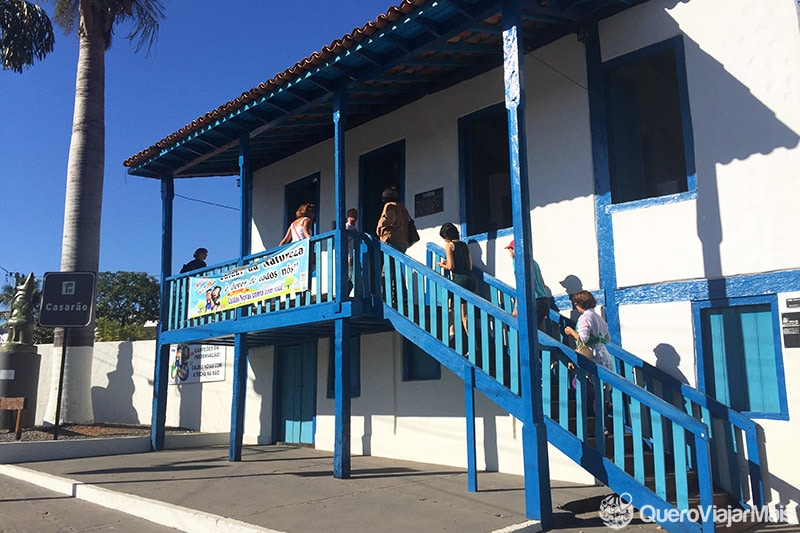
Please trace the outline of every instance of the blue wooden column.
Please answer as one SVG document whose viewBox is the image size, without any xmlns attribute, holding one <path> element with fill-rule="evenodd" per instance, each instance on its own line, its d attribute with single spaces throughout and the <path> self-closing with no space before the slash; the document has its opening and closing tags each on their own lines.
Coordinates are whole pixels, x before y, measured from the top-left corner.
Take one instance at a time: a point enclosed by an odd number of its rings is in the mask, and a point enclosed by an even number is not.
<svg viewBox="0 0 800 533">
<path fill-rule="evenodd" d="M 475 411 L 475 366 L 469 365 L 465 368 L 464 375 L 465 399 L 466 433 L 467 451 L 468 489 L 471 492 L 477 492 L 477 465 L 476 442 Z"/>
<path fill-rule="evenodd" d="M 346 218 L 345 153 L 345 129 L 347 112 L 346 107 L 346 92 L 343 86 L 334 92 L 333 111 L 334 133 L 334 186 L 336 221 L 335 248 L 336 252 L 336 301 L 340 304 L 349 297 L 346 291 L 348 280 L 348 240 L 345 232 Z"/>
<path fill-rule="evenodd" d="M 241 456 L 244 428 L 244 420 L 247 374 L 248 339 L 246 333 L 236 333 L 234 340 L 233 384 L 231 416 L 231 428 L 229 446 L 229 461 L 241 461 Z M 245 257 L 250 255 L 251 247 L 252 189 L 252 175 L 250 161 L 250 152 L 249 135 L 245 132 L 240 137 L 239 150 L 240 184 L 241 193 L 240 198 L 240 266 Z M 238 307 L 236 312 L 237 320 L 250 310 L 248 306 Z"/>
<path fill-rule="evenodd" d="M 526 515 L 532 519 L 540 520 L 543 528 L 548 530 L 552 523 L 552 508 L 546 430 L 543 417 L 541 389 L 542 370 L 538 355 L 536 317 L 534 302 L 533 284 L 528 282 L 533 263 L 525 121 L 525 97 L 524 56 L 522 38 L 521 15 L 519 0 L 503 0 L 503 39 L 505 102 L 508 116 L 511 186 L 515 248 L 515 270 L 518 313 L 521 392 L 524 400 L 525 410 L 522 431 L 526 509 Z"/>
<path fill-rule="evenodd" d="M 166 279 L 171 275 L 172 261 L 173 206 L 174 194 L 174 180 L 172 175 L 161 177 L 162 217 L 161 270 L 159 324 L 158 323 L 154 376 L 152 415 L 151 420 L 151 450 L 160 450 L 164 449 L 167 394 L 167 390 L 169 375 L 169 345 L 162 342 L 161 335 L 169 317 L 169 293 Z"/>
<path fill-rule="evenodd" d="M 604 305 L 611 338 L 617 343 L 621 343 L 621 330 L 616 293 L 617 284 L 612 215 L 609 210 L 611 203 L 610 180 L 605 93 L 605 86 L 600 45 L 596 23 L 584 32 L 584 40 L 586 60 L 593 166 L 595 182 L 595 205 L 600 281 L 601 287 L 604 291 Z"/>
<path fill-rule="evenodd" d="M 335 349 L 334 366 L 335 417 L 334 478 L 349 478 L 351 473 L 351 424 L 350 321 L 347 317 L 335 320 Z M 345 172 L 345 155 L 346 91 L 344 86 L 335 91 L 333 116 L 334 126 L 334 155 L 335 177 L 336 232 L 335 237 L 336 263 L 336 299 L 340 309 L 347 296 L 346 289 L 348 280 L 347 249 L 347 237 L 345 233 L 346 215 Z"/>
</svg>

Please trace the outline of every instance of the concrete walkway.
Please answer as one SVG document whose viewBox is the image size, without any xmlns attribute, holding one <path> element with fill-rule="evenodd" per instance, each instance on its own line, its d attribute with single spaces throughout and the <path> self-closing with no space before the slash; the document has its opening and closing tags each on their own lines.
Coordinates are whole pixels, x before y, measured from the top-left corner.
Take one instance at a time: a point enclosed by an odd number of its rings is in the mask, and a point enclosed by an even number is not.
<svg viewBox="0 0 800 533">
<path fill-rule="evenodd" d="M 468 493 L 466 473 L 461 469 L 371 457 L 352 457 L 352 479 L 339 480 L 332 477 L 332 454 L 308 448 L 276 445 L 272 446 L 245 446 L 241 462 L 229 462 L 227 446 L 217 446 L 8 464 L 0 468 L 0 531 L 82 531 L 112 528 L 116 531 L 159 531 L 172 527 L 183 531 L 386 532 L 454 532 L 540 531 L 540 525 L 525 518 L 523 481 L 520 476 L 482 472 L 478 478 L 479 492 Z M 611 492 L 605 488 L 555 484 L 552 490 L 558 531 L 609 532 L 597 515 L 601 499 Z M 627 529 L 641 531 L 657 531 L 655 524 L 632 523 Z M 36 486 L 47 488 L 47 497 Z"/>
</svg>

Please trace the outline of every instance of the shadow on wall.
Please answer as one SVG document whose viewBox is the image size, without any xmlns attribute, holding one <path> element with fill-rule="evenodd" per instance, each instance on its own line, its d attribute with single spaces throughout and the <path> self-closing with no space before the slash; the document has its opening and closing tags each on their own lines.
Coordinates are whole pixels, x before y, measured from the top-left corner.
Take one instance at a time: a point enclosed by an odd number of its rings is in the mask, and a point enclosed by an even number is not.
<svg viewBox="0 0 800 533">
<path fill-rule="evenodd" d="M 572 300 L 572 296 L 578 292 L 584 290 L 581 279 L 573 274 L 568 274 L 563 280 L 559 282 L 566 292 L 570 301 Z M 570 307 L 570 311 L 569 318 L 576 323 L 581 314 L 574 307 Z"/>
<path fill-rule="evenodd" d="M 691 104 L 692 115 L 713 116 L 714 121 L 698 121 L 694 126 L 698 194 L 697 201 L 697 233 L 702 245 L 705 278 L 717 278 L 723 275 L 721 261 L 722 225 L 719 193 L 721 185 L 716 169 L 738 160 L 745 160 L 756 154 L 769 154 L 779 148 L 794 148 L 800 141 L 800 136 L 776 117 L 775 113 L 764 104 L 745 86 L 728 72 L 722 64 L 702 50 L 698 44 L 684 35 L 685 50 L 687 61 L 693 64 L 693 71 L 703 73 L 703 91 L 693 92 Z M 738 210 L 736 216 L 751 220 L 751 227 L 757 228 L 763 225 L 759 210 Z M 724 283 L 709 285 L 709 298 L 720 298 L 725 296 Z M 727 97 L 720 98 L 721 93 Z M 768 231 L 774 228 L 763 228 Z"/>
<path fill-rule="evenodd" d="M 274 442 L 272 432 L 273 432 L 272 401 L 271 402 L 273 373 L 274 363 L 272 358 L 261 355 L 255 356 L 251 353 L 248 359 L 249 366 L 254 375 L 252 382 L 253 389 L 258 395 L 260 399 L 260 405 L 252 407 L 259 413 L 259 429 L 257 437 L 258 444 L 269 444 Z"/>
<path fill-rule="evenodd" d="M 762 468 L 764 485 L 764 495 L 765 503 L 783 507 L 796 518 L 799 510 L 800 512 L 800 489 L 792 485 L 776 475 L 771 471 L 766 450 L 766 438 L 764 430 L 760 425 L 756 424 L 758 434 L 757 438 L 758 442 Z M 778 470 L 787 465 L 778 465 Z M 777 497 L 772 497 L 774 493 Z"/>
<path fill-rule="evenodd" d="M 175 387 L 178 389 L 180 402 L 179 421 L 180 427 L 201 431 L 203 390 L 203 385 L 200 381 L 187 383 L 171 384 L 167 387 Z"/>
<path fill-rule="evenodd" d="M 95 422 L 99 422 L 131 424 L 139 424 L 140 422 L 138 414 L 132 402 L 135 389 L 133 378 L 133 342 L 121 342 L 118 349 L 116 369 L 107 374 L 108 378 L 108 387 L 92 387 L 91 394 Z"/>
<path fill-rule="evenodd" d="M 679 367 L 681 358 L 673 346 L 665 343 L 659 343 L 653 350 L 656 357 L 656 362 L 655 367 L 678 380 L 684 384 L 689 384 L 688 380 Z"/>
</svg>

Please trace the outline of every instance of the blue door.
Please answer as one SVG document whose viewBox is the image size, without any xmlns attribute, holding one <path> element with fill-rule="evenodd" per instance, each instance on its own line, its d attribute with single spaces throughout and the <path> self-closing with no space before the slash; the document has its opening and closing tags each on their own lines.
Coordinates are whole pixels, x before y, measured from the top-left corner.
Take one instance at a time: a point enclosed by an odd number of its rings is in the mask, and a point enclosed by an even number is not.
<svg viewBox="0 0 800 533">
<path fill-rule="evenodd" d="M 314 430 L 316 397 L 317 341 L 296 345 L 284 346 L 276 348 L 276 385 L 277 389 L 276 440 L 290 443 L 314 444 Z"/>
</svg>

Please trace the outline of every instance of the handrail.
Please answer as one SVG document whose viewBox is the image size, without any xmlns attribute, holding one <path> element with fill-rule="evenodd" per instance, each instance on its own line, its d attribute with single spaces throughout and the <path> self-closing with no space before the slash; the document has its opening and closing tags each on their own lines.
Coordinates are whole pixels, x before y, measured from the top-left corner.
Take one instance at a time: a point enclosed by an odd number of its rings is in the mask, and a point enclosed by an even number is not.
<svg viewBox="0 0 800 533">
<path fill-rule="evenodd" d="M 695 418 L 703 421 L 708 425 L 712 441 L 715 440 L 714 420 L 726 422 L 744 434 L 747 457 L 739 459 L 747 462 L 747 470 L 750 481 L 751 489 L 749 494 L 744 494 L 738 479 L 738 470 L 733 463 L 727 466 L 728 476 L 734 478 L 725 482 L 718 473 L 725 467 L 717 464 L 715 480 L 737 497 L 742 505 L 760 509 L 764 502 L 764 490 L 761 472 L 760 450 L 758 444 L 758 425 L 751 419 L 686 384 L 681 382 L 666 372 L 642 360 L 614 343 L 608 343 L 607 348 L 614 359 L 615 367 L 626 379 L 652 393 L 661 396 L 678 394 L 682 398 L 681 403 L 688 401 L 690 405 L 682 405 L 688 414 Z M 483 271 L 474 268 L 484 283 L 493 290 L 503 294 L 503 298 L 515 298 L 516 290 Z M 566 325 L 575 325 L 572 320 L 551 309 L 549 317 L 551 321 L 559 324 L 559 329 Z M 444 257 L 443 249 L 429 242 L 427 249 L 429 263 L 436 264 L 435 257 Z M 644 383 L 636 379 L 636 368 L 644 379 Z M 664 387 L 660 391 L 654 386 L 653 379 Z M 724 435 L 724 430 L 722 437 L 729 440 L 735 440 L 735 436 Z M 540 333 L 539 339 L 541 344 L 548 345 Z M 713 457 L 718 464 L 716 453 Z M 731 450 L 726 446 L 730 455 Z"/>
<path fill-rule="evenodd" d="M 550 398 L 560 397 L 556 423 L 577 438 L 601 457 L 605 457 L 605 439 L 596 437 L 593 446 L 586 443 L 591 434 L 587 419 L 594 411 L 594 435 L 604 435 L 606 431 L 620 437 L 614 439 L 613 465 L 640 482 L 637 489 L 630 489 L 644 499 L 660 505 L 673 505 L 668 498 L 675 498 L 677 508 L 687 509 L 689 504 L 689 470 L 693 470 L 700 479 L 700 494 L 702 505 L 712 505 L 709 431 L 706 425 L 677 407 L 585 357 L 580 357 L 570 348 L 540 331 L 538 337 L 543 368 L 551 368 L 551 362 L 560 373 L 556 389 L 545 372 L 542 382 L 542 401 L 550 418 Z M 425 277 L 425 285 L 418 285 L 437 295 L 442 289 L 452 298 L 467 303 L 470 320 L 474 312 L 481 317 L 481 336 L 488 336 L 490 328 L 485 327 L 497 317 L 507 330 L 503 330 L 504 349 L 510 357 L 518 357 L 518 321 L 510 313 L 425 267 L 407 256 L 382 245 L 380 251 L 404 268 L 389 269 L 390 274 Z M 514 389 L 514 382 L 508 383 L 486 363 L 485 356 L 475 360 L 472 350 L 479 343 L 469 340 L 469 353 L 465 353 L 457 346 L 450 348 L 468 358 L 479 370 L 487 373 L 519 394 L 519 389 Z M 660 453 L 652 486 L 645 486 L 645 443 L 651 439 Z M 570 362 L 577 369 L 576 402 L 571 404 L 564 400 L 570 396 L 567 367 Z M 597 382 L 597 391 L 610 390 L 610 402 L 604 402 L 602 393 L 595 395 L 593 405 L 588 404 L 588 381 Z M 632 431 L 633 465 L 626 463 L 625 434 L 628 430 Z M 409 320 L 415 320 L 400 302 L 386 301 L 387 305 Z M 667 480 L 670 465 L 674 466 L 674 492 L 670 497 L 668 491 L 672 487 Z M 428 245 L 426 260 L 433 265 L 432 255 L 436 253 L 436 245 Z M 604 414 L 609 414 L 609 408 L 613 411 L 612 426 L 608 426 Z M 486 276 L 495 290 L 504 288 Z M 419 323 L 419 327 L 428 331 L 428 324 Z M 569 455 L 580 462 L 580 453 Z M 475 320 L 470 322 L 470 333 L 474 331 Z M 427 333 L 441 339 L 435 330 Z M 670 456 L 674 465 L 667 460 Z"/>
</svg>

